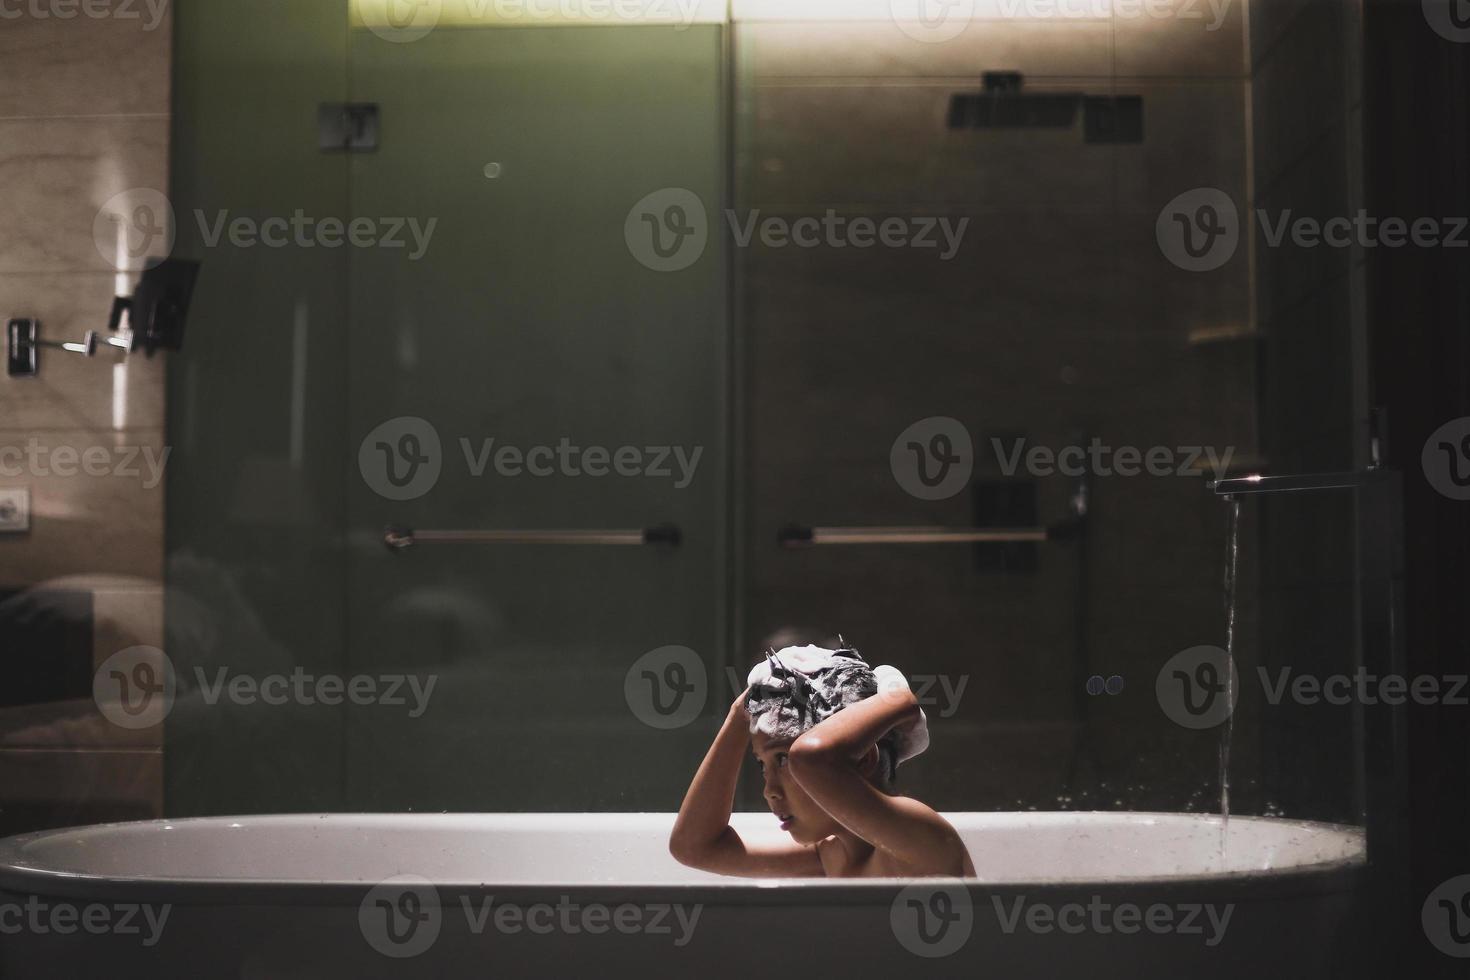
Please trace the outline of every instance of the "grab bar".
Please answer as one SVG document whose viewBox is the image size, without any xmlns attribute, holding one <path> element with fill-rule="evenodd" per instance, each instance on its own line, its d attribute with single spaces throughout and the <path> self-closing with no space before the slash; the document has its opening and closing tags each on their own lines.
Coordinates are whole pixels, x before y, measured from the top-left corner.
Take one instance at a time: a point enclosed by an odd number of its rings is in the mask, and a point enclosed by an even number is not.
<svg viewBox="0 0 1470 980">
<path fill-rule="evenodd" d="M 1090 506 L 1090 484 L 1085 476 L 1077 481 L 1068 499 L 1066 516 L 1045 526 L 983 527 L 903 526 L 822 526 L 788 525 L 778 530 L 777 541 L 782 547 L 799 547 L 815 545 L 922 544 L 1041 543 L 1048 541 L 1077 539 L 1084 534 Z"/>
<path fill-rule="evenodd" d="M 383 538 L 385 546 L 392 550 L 403 550 L 417 543 L 481 544 L 506 544 L 629 546 L 662 545 L 676 548 L 682 541 L 682 533 L 678 525 L 665 524 L 641 529 L 492 530 L 416 530 L 400 526 L 385 527 Z"/>
<path fill-rule="evenodd" d="M 815 545 L 901 544 L 1044 542 L 1054 537 L 1063 537 L 1063 528 L 1022 527 L 1002 528 L 951 528 L 932 526 L 813 527 L 794 525 L 782 528 L 778 533 L 778 544 L 787 547 Z"/>
</svg>

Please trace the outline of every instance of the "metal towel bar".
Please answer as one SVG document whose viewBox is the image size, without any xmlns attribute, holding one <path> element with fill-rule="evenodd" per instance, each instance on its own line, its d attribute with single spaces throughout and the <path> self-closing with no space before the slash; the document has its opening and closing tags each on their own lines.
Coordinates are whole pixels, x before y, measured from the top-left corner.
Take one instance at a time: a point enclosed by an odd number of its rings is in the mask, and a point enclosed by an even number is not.
<svg viewBox="0 0 1470 980">
<path fill-rule="evenodd" d="M 640 546 L 653 545 L 679 546 L 683 533 L 677 525 L 666 524 L 640 529 L 464 530 L 416 530 L 399 526 L 384 528 L 383 543 L 392 550 L 401 550 L 418 543 L 476 544 L 508 545 L 525 544 L 552 545 Z"/>
<path fill-rule="evenodd" d="M 1040 527 L 988 528 L 951 528 L 935 526 L 915 526 L 819 527 L 789 526 L 778 531 L 778 541 L 782 546 L 881 544 L 1005 543 L 1010 542 L 1045 542 L 1055 535 L 1054 531 Z"/>
<path fill-rule="evenodd" d="M 1050 541 L 1076 539 L 1084 533 L 1089 508 L 1090 490 L 1087 477 L 1077 481 L 1069 497 L 1066 516 L 1045 526 L 981 527 L 908 526 L 889 525 L 869 526 L 822 526 L 788 525 L 778 530 L 777 543 L 785 548 L 818 545 L 930 544 L 1041 543 Z"/>
</svg>

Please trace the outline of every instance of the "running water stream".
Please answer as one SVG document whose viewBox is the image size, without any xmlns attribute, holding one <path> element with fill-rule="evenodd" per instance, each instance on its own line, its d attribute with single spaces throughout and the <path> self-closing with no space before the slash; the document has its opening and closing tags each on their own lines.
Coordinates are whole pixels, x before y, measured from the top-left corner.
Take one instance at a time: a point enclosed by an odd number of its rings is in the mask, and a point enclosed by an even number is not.
<svg viewBox="0 0 1470 980">
<path fill-rule="evenodd" d="M 1220 810 L 1221 814 L 1220 849 L 1223 859 L 1225 849 L 1230 811 L 1229 798 L 1229 765 L 1234 722 L 1233 713 L 1236 698 L 1235 635 L 1237 596 L 1237 573 L 1239 542 L 1240 500 L 1232 496 L 1227 498 L 1229 509 L 1227 519 L 1227 548 L 1224 576 L 1224 597 L 1226 617 L 1226 666 L 1224 682 L 1227 711 L 1226 719 L 1222 728 L 1219 755 Z"/>
</svg>

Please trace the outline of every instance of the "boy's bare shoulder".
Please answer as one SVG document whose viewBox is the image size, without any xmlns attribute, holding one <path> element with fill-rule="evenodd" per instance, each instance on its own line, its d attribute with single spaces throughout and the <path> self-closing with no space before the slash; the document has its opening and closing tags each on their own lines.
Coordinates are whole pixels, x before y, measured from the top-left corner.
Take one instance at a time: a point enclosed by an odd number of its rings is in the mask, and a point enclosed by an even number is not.
<svg viewBox="0 0 1470 980">
<path fill-rule="evenodd" d="M 959 832 L 947 819 L 932 807 L 922 801 L 908 797 L 894 797 L 893 802 L 895 807 L 914 823 L 915 828 L 947 841 L 952 846 L 954 856 L 959 859 L 964 869 L 963 874 L 974 875 L 967 849 Z"/>
<path fill-rule="evenodd" d="M 926 803 L 911 797 L 896 796 L 892 798 L 893 806 L 907 817 L 931 826 L 944 829 L 958 836 L 952 825 L 937 811 Z"/>
</svg>

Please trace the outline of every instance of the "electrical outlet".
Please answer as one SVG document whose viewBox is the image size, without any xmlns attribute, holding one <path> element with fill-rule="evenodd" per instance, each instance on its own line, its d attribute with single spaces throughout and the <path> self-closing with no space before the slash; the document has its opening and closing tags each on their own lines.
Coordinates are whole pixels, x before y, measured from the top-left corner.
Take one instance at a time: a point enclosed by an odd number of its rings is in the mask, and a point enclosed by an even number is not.
<svg viewBox="0 0 1470 980">
<path fill-rule="evenodd" d="M 0 533 L 20 533 L 28 531 L 30 527 L 30 493 L 28 488 L 0 488 Z"/>
</svg>

